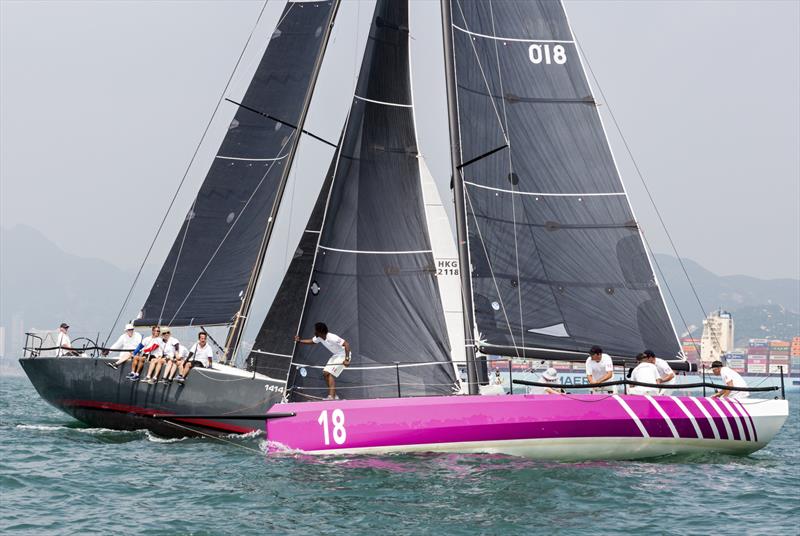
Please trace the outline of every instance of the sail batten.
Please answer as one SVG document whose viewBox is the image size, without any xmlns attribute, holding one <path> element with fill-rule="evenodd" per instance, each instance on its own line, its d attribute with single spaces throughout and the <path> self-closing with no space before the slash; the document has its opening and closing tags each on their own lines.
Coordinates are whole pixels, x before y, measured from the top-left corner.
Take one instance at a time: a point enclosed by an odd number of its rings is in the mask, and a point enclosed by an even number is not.
<svg viewBox="0 0 800 536">
<path fill-rule="evenodd" d="M 301 124 L 308 95 L 315 76 L 315 70 L 327 37 L 326 30 L 339 2 L 329 0 L 311 3 L 288 2 L 240 104 L 227 99 L 238 107 L 204 181 L 143 307 L 138 324 L 168 323 L 172 325 L 211 324 L 231 324 L 252 291 L 253 276 L 258 270 L 259 259 L 273 212 L 278 203 L 293 150 L 299 140 L 296 125 Z M 270 120 L 278 116 L 284 121 Z"/>
<path fill-rule="evenodd" d="M 610 149 L 564 10 L 558 1 L 449 0 L 450 6 L 459 140 L 462 158 L 470 163 L 460 169 L 467 215 L 467 229 L 475 323 L 482 339 L 479 348 L 504 355 L 581 353 L 597 343 L 612 355 L 633 355 L 647 347 L 664 356 L 677 356 L 680 348 Z M 507 150 L 485 153 L 506 144 Z M 486 155 L 471 161 L 472 155 Z"/>
</svg>

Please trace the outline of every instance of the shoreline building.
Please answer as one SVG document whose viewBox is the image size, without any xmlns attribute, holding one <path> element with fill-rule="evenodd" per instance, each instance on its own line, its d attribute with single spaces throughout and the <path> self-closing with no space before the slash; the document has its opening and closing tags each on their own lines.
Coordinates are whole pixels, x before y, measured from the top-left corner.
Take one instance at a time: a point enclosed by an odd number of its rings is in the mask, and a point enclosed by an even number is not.
<svg viewBox="0 0 800 536">
<path fill-rule="evenodd" d="M 703 331 L 701 339 L 701 361 L 704 363 L 710 363 L 716 360 L 721 360 L 723 356 L 734 349 L 734 322 L 731 313 L 720 309 L 711 313 L 703 322 Z"/>
</svg>

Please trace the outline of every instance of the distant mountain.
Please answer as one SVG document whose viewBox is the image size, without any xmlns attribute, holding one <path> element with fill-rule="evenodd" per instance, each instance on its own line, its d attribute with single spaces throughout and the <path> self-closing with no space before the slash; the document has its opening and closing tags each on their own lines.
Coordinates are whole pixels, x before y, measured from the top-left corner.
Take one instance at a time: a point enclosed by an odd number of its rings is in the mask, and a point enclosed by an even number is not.
<svg viewBox="0 0 800 536">
<path fill-rule="evenodd" d="M 684 259 L 684 264 L 706 312 L 721 308 L 734 314 L 736 345 L 746 344 L 747 339 L 767 337 L 777 339 L 784 339 L 800 335 L 800 279 L 776 279 L 766 280 L 741 275 L 719 276 L 707 270 L 692 260 Z M 657 254 L 655 259 L 663 274 L 664 292 L 674 321 L 679 332 L 685 331 L 680 312 L 690 328 L 696 327 L 695 335 L 699 335 L 702 328 L 703 313 L 677 259 L 672 256 Z M 667 284 L 676 302 L 670 300 Z"/>
<path fill-rule="evenodd" d="M 107 332 L 123 301 L 134 275 L 103 260 L 78 256 L 65 252 L 56 244 L 31 227 L 19 225 L 9 229 L 0 229 L 0 324 L 6 327 L 5 355 L 15 361 L 24 342 L 22 333 L 30 328 L 55 329 L 63 320 L 71 323 L 71 336 L 89 336 L 95 340 L 98 329 Z M 143 294 L 149 290 L 150 276 L 131 300 L 126 314 L 132 317 L 143 300 Z M 0 368 L 12 367 L 12 363 L 0 363 Z M 86 240 L 87 249 L 98 246 Z M 81 240 L 70 236 L 69 241 Z M 122 321 L 130 319 L 123 314 Z"/>
</svg>

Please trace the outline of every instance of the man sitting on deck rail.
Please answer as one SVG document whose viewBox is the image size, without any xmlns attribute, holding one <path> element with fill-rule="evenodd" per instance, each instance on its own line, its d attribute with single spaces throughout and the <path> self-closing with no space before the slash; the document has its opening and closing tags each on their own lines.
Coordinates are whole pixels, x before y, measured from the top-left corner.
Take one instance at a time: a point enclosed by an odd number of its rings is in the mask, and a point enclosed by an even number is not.
<svg viewBox="0 0 800 536">
<path fill-rule="evenodd" d="M 326 400 L 332 400 L 340 398 L 336 395 L 335 380 L 350 363 L 350 347 L 348 342 L 335 334 L 329 332 L 326 324 L 321 322 L 315 323 L 315 336 L 311 339 L 302 339 L 298 336 L 294 336 L 294 341 L 301 344 L 316 344 L 321 343 L 333 354 L 327 363 L 323 370 L 323 376 L 328 387 L 328 395 Z"/>
<path fill-rule="evenodd" d="M 608 381 L 612 381 L 614 376 L 614 366 L 611 357 L 603 352 L 602 348 L 598 346 L 593 346 L 589 352 L 589 356 L 586 361 L 586 374 L 590 384 L 596 384 Z M 592 393 L 616 393 L 616 385 L 609 387 L 600 387 L 592 389 Z"/>
<path fill-rule="evenodd" d="M 177 373 L 183 366 L 189 354 L 189 350 L 184 345 L 179 343 L 177 349 L 176 347 L 174 357 L 166 362 L 161 382 L 167 384 L 172 383 Z"/>
<path fill-rule="evenodd" d="M 118 369 L 119 365 L 123 364 L 132 358 L 133 352 L 139 345 L 142 341 L 142 335 L 134 331 L 134 325 L 129 323 L 125 325 L 125 330 L 111 347 L 111 350 L 127 350 L 119 352 L 118 357 L 120 358 L 115 362 L 108 362 L 105 364 L 114 369 Z M 109 350 L 105 350 L 101 353 L 105 356 L 108 356 Z"/>
<path fill-rule="evenodd" d="M 747 387 L 747 384 L 740 374 L 732 369 L 723 365 L 722 361 L 714 361 L 711 366 L 713 375 L 721 376 L 726 385 L 732 387 Z M 725 389 L 720 389 L 711 397 L 721 397 L 744 398 L 749 397 L 749 392 L 745 391 L 733 391 Z"/>
<path fill-rule="evenodd" d="M 146 377 L 144 381 L 150 383 L 156 383 L 162 367 L 166 362 L 174 357 L 176 348 L 179 346 L 179 341 L 175 338 L 171 336 L 171 329 L 167 326 L 161 327 L 161 353 L 157 356 L 152 356 L 150 360 Z"/>
<path fill-rule="evenodd" d="M 130 373 L 127 378 L 133 381 L 137 381 L 143 368 L 145 362 L 153 355 L 161 356 L 161 345 L 160 328 L 154 325 L 151 329 L 151 335 L 145 338 L 136 349 L 133 353 L 133 361 Z"/>
<path fill-rule="evenodd" d="M 655 365 L 658 371 L 658 379 L 657 383 L 667 385 L 671 385 L 675 384 L 676 375 L 668 363 L 663 359 L 656 357 L 653 351 L 649 350 L 644 350 L 644 355 L 652 359 L 653 364 Z M 660 389 L 658 394 L 670 394 L 671 389 Z"/>
<path fill-rule="evenodd" d="M 643 352 L 638 354 L 636 358 L 638 364 L 633 370 L 630 377 L 631 381 L 654 384 L 658 384 L 659 373 L 657 368 L 654 363 L 655 357 Z M 659 393 L 657 387 L 631 386 L 628 392 L 633 395 L 655 395 Z"/>
<path fill-rule="evenodd" d="M 189 351 L 188 356 L 183 362 L 179 370 L 176 380 L 178 383 L 183 384 L 190 370 L 195 366 L 203 367 L 202 361 L 205 357 L 208 368 L 212 368 L 213 348 L 207 342 L 208 334 L 204 331 L 198 332 L 198 342 L 193 345 Z"/>
</svg>

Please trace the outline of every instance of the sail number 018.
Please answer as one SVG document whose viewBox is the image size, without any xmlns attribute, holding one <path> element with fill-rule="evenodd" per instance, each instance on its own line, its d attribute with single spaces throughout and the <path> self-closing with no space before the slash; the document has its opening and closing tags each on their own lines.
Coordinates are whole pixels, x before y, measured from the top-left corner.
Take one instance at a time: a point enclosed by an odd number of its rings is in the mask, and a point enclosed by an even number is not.
<svg viewBox="0 0 800 536">
<path fill-rule="evenodd" d="M 337 445 L 341 445 L 345 443 L 346 439 L 345 418 L 344 412 L 340 409 L 336 409 L 331 412 L 331 422 L 333 426 L 332 432 L 333 440 Z M 319 414 L 318 423 L 323 427 L 324 445 L 330 445 L 330 438 L 331 434 L 329 428 L 328 410 L 324 410 Z"/>
<path fill-rule="evenodd" d="M 560 65 L 565 64 L 567 60 L 565 47 L 561 45 L 554 45 L 551 49 L 551 44 L 538 44 L 534 43 L 529 46 L 528 52 L 530 61 L 535 64 L 539 64 L 543 62 L 547 64 L 555 63 Z"/>
</svg>

